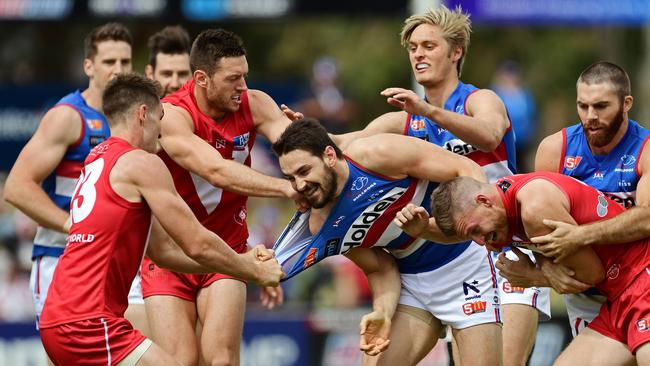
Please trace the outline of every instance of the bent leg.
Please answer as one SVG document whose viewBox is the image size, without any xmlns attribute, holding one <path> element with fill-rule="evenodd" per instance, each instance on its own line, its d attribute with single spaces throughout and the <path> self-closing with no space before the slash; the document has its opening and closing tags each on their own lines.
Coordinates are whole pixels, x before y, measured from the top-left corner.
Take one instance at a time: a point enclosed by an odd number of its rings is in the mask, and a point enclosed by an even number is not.
<svg viewBox="0 0 650 366">
<path fill-rule="evenodd" d="M 156 295 L 145 298 L 146 311 L 153 341 L 180 363 L 185 366 L 196 366 L 198 363 L 198 347 L 195 336 L 195 329 L 197 317 L 196 310 L 196 305 L 192 302 L 174 296 L 162 295 Z"/>
<path fill-rule="evenodd" d="M 578 335 L 560 355 L 553 365 L 558 366 L 565 366 L 585 365 L 596 366 L 635 365 L 635 359 L 627 347 L 622 343 L 599 333 L 592 329 L 586 328 Z"/>
<path fill-rule="evenodd" d="M 390 335 L 391 343 L 387 350 L 376 356 L 370 356 L 364 355 L 363 364 L 367 366 L 376 365 L 415 365 L 427 355 L 433 348 L 437 342 L 443 327 L 439 320 L 425 310 L 411 306 L 399 304 L 392 320 Z"/>
<path fill-rule="evenodd" d="M 502 333 L 501 325 L 497 323 L 486 323 L 472 326 L 462 329 L 453 329 L 453 335 L 458 347 L 459 356 L 463 366 L 484 365 L 502 365 Z"/>
<path fill-rule="evenodd" d="M 160 347 L 153 342 L 149 347 L 139 359 L 135 365 L 136 366 L 178 366 L 183 365 L 175 361 L 173 357 L 166 352 Z M 131 364 L 121 362 L 116 366 L 131 366 Z M 134 352 L 138 351 L 136 349 Z"/>
<path fill-rule="evenodd" d="M 536 333 L 538 324 L 538 310 L 528 305 L 520 304 L 502 304 L 503 327 L 502 331 L 503 349 L 503 362 L 504 366 L 518 366 L 525 365 L 535 342 Z"/>
<path fill-rule="evenodd" d="M 243 330 L 243 325 L 246 301 L 246 285 L 241 281 L 229 278 L 223 278 L 198 291 L 197 304 L 199 317 L 203 327 L 201 337 L 201 353 L 207 365 L 239 365 L 240 351 L 240 346 Z"/>
</svg>

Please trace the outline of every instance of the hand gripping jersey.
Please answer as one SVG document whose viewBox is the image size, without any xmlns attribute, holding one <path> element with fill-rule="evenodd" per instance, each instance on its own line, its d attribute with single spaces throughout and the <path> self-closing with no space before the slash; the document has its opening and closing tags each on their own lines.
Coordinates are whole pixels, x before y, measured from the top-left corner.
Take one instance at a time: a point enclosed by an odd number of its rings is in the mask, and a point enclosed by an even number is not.
<svg viewBox="0 0 650 366">
<path fill-rule="evenodd" d="M 42 185 L 45 192 L 56 205 L 66 211 L 70 209 L 70 201 L 85 159 L 89 153 L 91 149 L 108 139 L 110 132 L 108 124 L 103 114 L 87 105 L 80 92 L 77 90 L 61 99 L 54 107 L 65 106 L 71 107 L 78 112 L 81 123 L 81 133 L 78 140 L 68 148 L 63 158 L 52 174 L 45 179 Z M 34 239 L 32 258 L 43 256 L 59 257 L 62 253 L 66 244 L 66 234 L 39 226 Z"/>
<path fill-rule="evenodd" d="M 397 212 L 410 202 L 430 208 L 431 185 L 427 182 L 408 177 L 403 179 L 395 179 L 369 171 L 346 157 L 349 170 L 349 177 L 338 199 L 321 227 L 315 235 L 311 235 L 309 229 L 309 212 L 296 214 L 291 222 L 274 245 L 276 255 L 286 274 L 284 281 L 329 256 L 346 253 L 351 249 L 357 247 L 382 247 L 399 252 L 408 251 L 409 247 L 425 241 L 421 239 L 414 239 L 403 232 L 392 222 Z"/>
<path fill-rule="evenodd" d="M 628 120 L 628 128 L 623 138 L 609 154 L 603 155 L 593 155 L 590 149 L 581 124 L 573 125 L 562 130 L 563 142 L 563 149 L 561 159 L 561 164 L 558 171 L 565 175 L 570 176 L 582 181 L 606 194 L 610 198 L 628 208 L 635 205 L 637 183 L 640 178 L 638 171 L 638 161 L 650 134 L 650 130 L 645 129 L 633 120 Z"/>
<path fill-rule="evenodd" d="M 454 153 L 468 157 L 482 167 L 490 182 L 495 182 L 498 178 L 516 173 L 516 159 L 514 134 L 510 125 L 497 149 L 491 152 L 484 152 L 463 141 L 427 117 L 408 114 L 404 134 L 425 140 Z M 463 252 L 471 242 L 470 241 L 454 245 L 446 245 L 436 244 L 432 242 L 420 243 L 418 247 L 412 247 L 413 254 L 397 260 L 401 273 L 419 273 L 431 271 L 447 263 Z M 459 81 L 457 86 L 445 103 L 444 109 L 453 112 L 466 115 L 466 101 L 468 97 L 479 89 L 470 84 L 465 84 Z"/>
<path fill-rule="evenodd" d="M 516 200 L 516 194 L 520 188 L 533 179 L 545 179 L 553 183 L 564 192 L 569 201 L 571 217 L 580 225 L 613 217 L 624 211 L 623 207 L 607 197 L 604 193 L 598 191 L 582 182 L 561 174 L 546 172 L 539 172 L 535 173 L 525 174 L 504 177 L 496 183 L 505 207 L 509 226 L 510 236 L 516 236 L 527 241 L 527 238 L 519 212 L 519 206 Z M 621 245 L 593 245 L 592 248 L 601 260 L 606 272 L 606 279 L 595 286 L 611 301 L 615 300 L 640 273 L 645 273 L 645 269 L 650 263 L 650 241 L 644 240 Z"/>
<path fill-rule="evenodd" d="M 67 247 L 59 260 L 40 321 L 40 327 L 45 328 L 86 319 L 105 317 L 122 317 L 127 306 L 128 293 L 142 259 L 151 224 L 151 211 L 145 202 L 134 203 L 126 201 L 113 190 L 109 181 L 109 175 L 117 159 L 134 148 L 124 140 L 113 137 L 93 149 L 87 159 L 72 199 L 71 208 L 72 225 L 69 236 Z"/>
<path fill-rule="evenodd" d="M 248 234 L 246 219 L 246 207 L 247 197 L 221 189 L 212 185 L 201 177 L 188 171 L 180 166 L 168 155 L 163 150 L 160 155 L 172 174 L 176 189 L 192 210 L 195 215 L 204 226 L 218 235 L 234 249 L 239 252 L 244 251 Z M 185 109 L 191 117 L 195 129 L 194 133 L 214 147 L 224 159 L 232 159 L 247 166 L 251 164 L 250 152 L 256 137 L 254 124 L 249 106 L 248 96 L 245 91 L 241 96 L 241 105 L 238 111 L 233 113 L 227 113 L 222 120 L 216 121 L 201 112 L 197 107 L 194 92 L 194 81 L 190 80 L 178 91 L 164 98 L 162 101 Z"/>
</svg>

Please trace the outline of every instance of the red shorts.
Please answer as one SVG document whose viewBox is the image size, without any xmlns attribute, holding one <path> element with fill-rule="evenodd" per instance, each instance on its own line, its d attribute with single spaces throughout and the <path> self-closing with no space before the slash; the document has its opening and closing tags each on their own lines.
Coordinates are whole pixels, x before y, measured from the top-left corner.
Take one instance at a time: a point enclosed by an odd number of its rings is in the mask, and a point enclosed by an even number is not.
<svg viewBox="0 0 650 366">
<path fill-rule="evenodd" d="M 587 326 L 606 336 L 626 344 L 633 354 L 642 345 L 650 341 L 650 267 L 648 267 L 625 289 L 617 299 L 612 302 L 608 301 L 603 304 L 597 317 Z"/>
<path fill-rule="evenodd" d="M 164 269 L 159 267 L 147 257 L 144 257 L 141 268 L 141 282 L 143 298 L 158 295 L 168 295 L 177 297 L 188 301 L 195 302 L 199 290 L 206 287 L 219 280 L 224 279 L 234 279 L 234 277 L 227 275 L 218 273 L 206 274 L 191 274 L 179 273 Z"/>
<path fill-rule="evenodd" d="M 125 318 L 105 317 L 67 323 L 40 329 L 41 340 L 48 355 L 55 365 L 62 365 L 69 366 L 73 365 L 98 366 L 115 365 L 121 361 L 146 339 L 139 331 L 134 329 Z"/>
</svg>

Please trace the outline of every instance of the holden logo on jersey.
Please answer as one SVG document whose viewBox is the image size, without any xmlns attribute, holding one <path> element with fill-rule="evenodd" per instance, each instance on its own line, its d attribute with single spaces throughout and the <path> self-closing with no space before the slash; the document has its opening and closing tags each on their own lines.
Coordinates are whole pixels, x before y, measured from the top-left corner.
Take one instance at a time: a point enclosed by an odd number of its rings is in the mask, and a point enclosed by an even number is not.
<svg viewBox="0 0 650 366">
<path fill-rule="evenodd" d="M 450 140 L 446 142 L 444 146 L 447 150 L 456 154 L 463 155 L 467 155 L 473 152 L 478 151 L 478 149 L 471 145 L 459 139 L 453 139 L 455 140 Z"/>
<path fill-rule="evenodd" d="M 603 195 L 599 195 L 598 197 L 597 214 L 599 217 L 604 217 L 607 215 L 608 211 L 608 204 L 609 204 L 607 200 Z"/>
<path fill-rule="evenodd" d="M 239 135 L 234 137 L 233 142 L 233 150 L 240 151 L 241 151 L 245 150 L 248 143 L 250 134 L 248 133 L 244 133 L 246 134 Z"/>
<path fill-rule="evenodd" d="M 525 289 L 526 288 L 522 287 L 512 286 L 508 281 L 504 282 L 502 287 L 504 292 L 507 293 L 520 293 L 518 294 L 524 293 Z"/>
<path fill-rule="evenodd" d="M 379 200 L 366 208 L 352 224 L 346 233 L 343 240 L 343 249 L 341 254 L 345 254 L 351 249 L 361 245 L 369 230 L 372 225 L 382 214 L 386 210 L 406 192 L 406 188 L 400 187 L 396 187 L 391 190 Z"/>
<path fill-rule="evenodd" d="M 582 158 L 581 156 L 568 156 L 565 158 L 564 167 L 568 170 L 572 170 L 576 168 L 579 164 L 581 162 Z"/>
<path fill-rule="evenodd" d="M 487 306 L 487 302 L 485 301 L 477 301 L 473 302 L 469 302 L 462 305 L 462 309 L 464 313 L 465 314 L 469 316 L 470 315 L 477 313 L 482 313 L 486 311 Z"/>
<path fill-rule="evenodd" d="M 612 264 L 614 265 L 610 266 L 606 273 L 607 277 L 609 280 L 613 280 L 617 278 L 618 277 L 620 272 L 620 268 L 619 264 Z"/>
<path fill-rule="evenodd" d="M 639 332 L 645 332 L 649 330 L 650 330 L 650 319 L 648 318 L 640 318 L 636 323 L 637 328 Z"/>
<path fill-rule="evenodd" d="M 352 185 L 351 189 L 352 191 L 356 191 L 362 189 L 368 181 L 368 178 L 364 176 L 363 176 L 356 178 Z"/>
<path fill-rule="evenodd" d="M 420 131 L 425 129 L 425 122 L 423 118 L 424 117 L 416 116 L 412 116 L 411 119 L 410 126 L 411 130 L 416 131 Z"/>
</svg>

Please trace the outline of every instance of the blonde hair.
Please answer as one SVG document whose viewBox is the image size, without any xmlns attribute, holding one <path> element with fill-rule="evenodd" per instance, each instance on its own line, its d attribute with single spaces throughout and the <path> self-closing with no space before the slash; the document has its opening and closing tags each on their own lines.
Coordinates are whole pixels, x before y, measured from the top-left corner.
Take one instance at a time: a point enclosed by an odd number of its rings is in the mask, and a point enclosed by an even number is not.
<svg viewBox="0 0 650 366">
<path fill-rule="evenodd" d="M 460 5 L 453 11 L 442 5 L 435 9 L 429 9 L 422 14 L 413 15 L 406 19 L 401 34 L 401 42 L 403 46 L 407 47 L 411 36 L 416 27 L 423 24 L 438 26 L 450 47 L 450 54 L 457 47 L 462 48 L 462 55 L 458 61 L 457 68 L 458 76 L 460 76 L 462 68 L 469 45 L 471 29 L 471 22 L 467 13 L 463 13 Z"/>
</svg>

